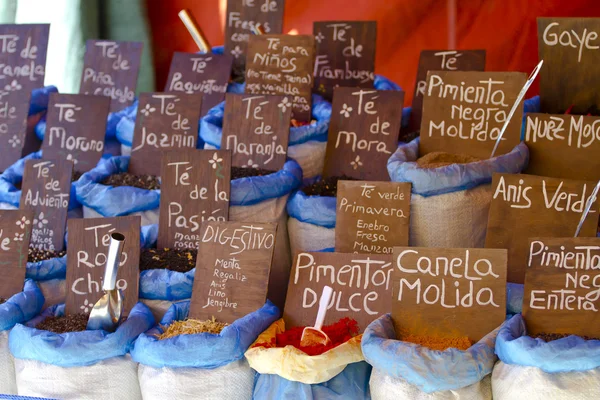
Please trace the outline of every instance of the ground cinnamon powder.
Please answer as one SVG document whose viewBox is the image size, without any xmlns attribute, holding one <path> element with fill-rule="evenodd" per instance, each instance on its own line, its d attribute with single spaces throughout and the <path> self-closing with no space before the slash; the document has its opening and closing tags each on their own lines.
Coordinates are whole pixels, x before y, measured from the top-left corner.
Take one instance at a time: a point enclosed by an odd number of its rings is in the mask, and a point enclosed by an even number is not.
<svg viewBox="0 0 600 400">
<path fill-rule="evenodd" d="M 402 341 L 413 343 L 426 347 L 430 349 L 443 351 L 449 348 L 455 348 L 461 350 L 466 350 L 472 346 L 472 341 L 466 337 L 444 337 L 422 336 L 407 334 L 409 335 L 402 336 Z"/>
<path fill-rule="evenodd" d="M 471 156 L 462 154 L 454 154 L 443 152 L 431 152 L 420 158 L 416 162 L 419 167 L 425 169 L 431 169 L 438 168 L 454 164 L 465 164 L 479 161 L 482 159 L 475 157 Z"/>
</svg>

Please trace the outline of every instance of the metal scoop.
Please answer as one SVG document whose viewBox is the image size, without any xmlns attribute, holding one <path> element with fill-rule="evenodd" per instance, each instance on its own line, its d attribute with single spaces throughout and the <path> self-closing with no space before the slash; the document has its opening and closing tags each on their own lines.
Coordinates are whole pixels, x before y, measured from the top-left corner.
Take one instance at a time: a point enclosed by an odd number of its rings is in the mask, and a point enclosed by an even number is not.
<svg viewBox="0 0 600 400">
<path fill-rule="evenodd" d="M 305 327 L 301 337 L 300 345 L 304 347 L 318 345 L 326 345 L 331 342 L 330 338 L 321 330 L 326 314 L 328 305 L 332 296 L 333 290 L 330 286 L 325 286 L 320 299 L 318 312 L 314 327 Z"/>
<path fill-rule="evenodd" d="M 581 217 L 576 230 L 574 237 L 578 237 L 585 221 L 588 215 L 597 196 L 600 189 L 600 180 L 596 185 L 586 203 L 584 211 Z"/>
<path fill-rule="evenodd" d="M 90 314 L 87 325 L 87 330 L 104 330 L 110 332 L 114 332 L 122 317 L 124 297 L 121 291 L 116 288 L 116 284 L 119 264 L 125 238 L 124 235 L 115 232 L 111 236 L 108 252 L 102 288 L 105 294 L 95 304 Z"/>
</svg>

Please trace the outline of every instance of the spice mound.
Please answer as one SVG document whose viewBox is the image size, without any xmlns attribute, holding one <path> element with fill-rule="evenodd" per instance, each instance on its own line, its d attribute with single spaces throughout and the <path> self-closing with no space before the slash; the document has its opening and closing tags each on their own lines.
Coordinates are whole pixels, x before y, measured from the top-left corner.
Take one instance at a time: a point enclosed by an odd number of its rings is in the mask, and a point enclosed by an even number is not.
<svg viewBox="0 0 600 400">
<path fill-rule="evenodd" d="M 0 304 L 2 304 L 6 302 L 6 299 L 0 297 Z"/>
<path fill-rule="evenodd" d="M 303 188 L 302 190 L 306 195 L 311 196 L 315 195 L 331 197 L 337 197 L 337 184 L 339 180 L 355 180 L 355 179 L 344 175 L 340 177 L 331 177 L 323 179 L 309 186 Z"/>
<path fill-rule="evenodd" d="M 274 173 L 275 171 L 257 168 L 251 168 L 231 167 L 231 180 L 250 177 L 261 176 L 269 175 Z"/>
<path fill-rule="evenodd" d="M 399 140 L 399 142 L 405 143 L 409 143 L 410 142 L 416 138 L 420 136 L 420 131 L 418 130 L 416 131 L 415 131 L 404 134 L 401 133 Z"/>
<path fill-rule="evenodd" d="M 153 269 L 167 269 L 172 271 L 185 273 L 196 267 L 197 250 L 193 249 L 172 249 L 164 248 L 162 249 L 142 249 L 140 255 L 140 262 L 139 266 L 141 271 Z"/>
<path fill-rule="evenodd" d="M 455 348 L 459 350 L 466 350 L 473 345 L 472 341 L 466 337 L 444 337 L 422 336 L 408 334 L 401 337 L 402 341 L 413 343 L 426 347 L 432 350 L 438 350 L 442 351 L 451 348 Z"/>
<path fill-rule="evenodd" d="M 136 175 L 124 172 L 112 175 L 103 180 L 101 183 L 108 186 L 118 187 L 121 186 L 130 186 L 143 189 L 149 190 L 153 190 L 160 189 L 160 183 L 158 177 L 149 175 Z"/>
<path fill-rule="evenodd" d="M 291 119 L 291 127 L 295 127 L 296 128 L 309 125 L 315 124 L 317 122 L 314 119 L 309 122 L 307 121 L 299 121 L 295 119 Z"/>
<path fill-rule="evenodd" d="M 72 175 L 72 181 L 74 182 L 78 180 L 83 174 L 82 172 L 73 170 Z"/>
<path fill-rule="evenodd" d="M 182 321 L 176 321 L 170 324 L 162 334 L 157 336 L 158 340 L 162 340 L 181 335 L 196 334 L 203 333 L 220 334 L 223 329 L 230 324 L 215 321 L 214 315 L 211 320 L 202 321 L 193 319 L 189 319 Z"/>
<path fill-rule="evenodd" d="M 46 318 L 35 326 L 36 329 L 48 331 L 59 334 L 64 333 L 85 331 L 86 330 L 89 314 L 74 314 L 62 316 L 51 316 Z"/>
<path fill-rule="evenodd" d="M 431 169 L 438 168 L 454 164 L 465 164 L 480 161 L 481 159 L 476 157 L 460 154 L 453 154 L 442 152 L 431 152 L 420 158 L 416 162 L 419 167 L 425 169 Z"/>
<path fill-rule="evenodd" d="M 63 257 L 66 253 L 66 251 L 57 251 L 44 250 L 33 248 L 28 248 L 28 262 L 37 262 L 47 260 L 54 258 L 58 258 Z"/>
<path fill-rule="evenodd" d="M 539 333 L 539 334 L 531 336 L 533 338 L 538 338 L 543 340 L 546 342 L 548 342 L 564 338 L 573 335 L 571 334 L 565 334 L 545 333 Z M 576 335 L 585 340 L 600 340 L 600 338 L 595 338 L 586 336 L 582 336 Z"/>
</svg>

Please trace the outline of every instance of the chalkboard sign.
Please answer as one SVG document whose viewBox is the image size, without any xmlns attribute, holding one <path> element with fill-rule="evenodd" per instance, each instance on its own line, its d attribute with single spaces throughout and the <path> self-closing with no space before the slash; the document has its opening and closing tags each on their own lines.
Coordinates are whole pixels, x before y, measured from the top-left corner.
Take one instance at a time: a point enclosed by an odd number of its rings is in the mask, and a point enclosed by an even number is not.
<svg viewBox="0 0 600 400">
<path fill-rule="evenodd" d="M 569 334 L 600 338 L 600 314 L 598 310 L 598 292 L 600 285 L 600 238 L 574 238 L 533 238 L 529 240 L 523 309 L 523 315 L 527 329 L 527 334 L 531 336 L 542 333 Z"/>
<path fill-rule="evenodd" d="M 311 93 L 313 85 L 313 73 L 315 57 L 315 40 L 313 36 L 303 35 L 255 35 L 250 38 L 248 44 L 248 54 L 246 68 L 246 93 L 255 94 L 263 94 L 286 95 L 291 97 L 293 119 L 300 121 L 310 121 L 311 115 Z"/>
<path fill-rule="evenodd" d="M 227 0 L 227 8 L 225 30 L 225 52 L 234 56 L 234 69 L 237 75 L 243 75 L 245 65 L 247 44 L 249 37 L 253 35 L 252 29 L 260 24 L 266 34 L 281 34 L 283 31 L 283 20 L 285 0 Z"/>
<path fill-rule="evenodd" d="M 263 306 L 267 298 L 267 290 L 276 235 L 277 224 L 234 222 L 204 222 L 202 226 L 190 310 L 190 318 L 205 320 L 215 317 L 220 322 L 231 323 Z"/>
<path fill-rule="evenodd" d="M 409 238 L 409 227 L 411 188 L 411 183 L 352 181 L 343 181 L 339 180 L 337 188 L 337 204 L 335 234 L 335 250 L 342 253 L 391 254 L 394 246 L 408 246 Z"/>
<path fill-rule="evenodd" d="M 43 250 L 56 251 L 62 251 L 64 247 L 64 235 L 70 196 L 73 167 L 73 162 L 65 159 L 48 160 L 28 159 L 25 164 L 20 203 L 20 209 L 33 212 L 31 247 Z"/>
<path fill-rule="evenodd" d="M 293 262 L 284 310 L 285 327 L 304 326 L 314 326 L 322 290 L 325 285 L 333 287 L 333 294 L 325 320 L 325 325 L 333 323 L 345 317 L 350 317 L 357 320 L 361 333 L 367 325 L 380 316 L 391 311 L 392 289 L 391 275 L 393 271 L 392 256 L 379 254 L 363 255 L 343 253 L 303 252 L 297 254 Z"/>
<path fill-rule="evenodd" d="M 202 93 L 202 101 L 201 116 L 206 115 L 209 110 L 224 100 L 231 72 L 233 60 L 233 56 L 229 55 L 202 54 L 175 52 L 172 59 L 169 74 L 164 92 L 180 92 L 189 94 Z"/>
<path fill-rule="evenodd" d="M 501 174 L 495 173 L 492 182 L 492 199 L 489 214 L 485 248 L 508 248 L 508 282 L 524 283 L 529 237 L 563 237 L 569 235 L 574 235 L 586 204 L 595 186 L 595 182 L 570 180 L 529 175 Z M 598 201 L 596 198 L 580 232 L 580 237 L 595 237 L 598 224 Z"/>
<path fill-rule="evenodd" d="M 541 112 L 562 114 L 573 105 L 572 113 L 586 113 L 591 107 L 600 108 L 600 97 L 596 88 L 600 83 L 600 73 L 596 67 L 600 62 L 600 53 L 598 49 L 600 45 L 600 18 L 537 18 L 539 59 L 544 61 L 544 66 L 540 71 L 540 92 Z"/>
<path fill-rule="evenodd" d="M 419 152 L 421 156 L 431 152 L 441 151 L 453 154 L 466 154 L 474 157 L 489 158 L 504 123 L 526 80 L 526 74 L 517 72 L 495 72 L 429 71 L 427 81 L 427 87 L 423 102 L 423 111 L 420 135 L 420 145 Z M 523 107 L 520 105 L 511 120 L 496 152 L 496 156 L 508 153 L 520 142 Z"/>
<path fill-rule="evenodd" d="M 44 86 L 45 69 L 49 30 L 49 24 L 23 24 L 21 25 L 0 25 L 0 88 L 0 172 L 4 170 L 24 156 L 39 149 L 40 143 L 33 130 L 27 128 L 27 119 L 30 102 L 31 90 Z"/>
<path fill-rule="evenodd" d="M 200 238 L 202 221 L 227 221 L 229 210 L 231 159 L 231 152 L 223 150 L 190 150 L 167 151 L 162 153 L 161 188 L 161 197 L 159 215 L 159 225 L 158 248 L 188 248 L 197 249 Z"/>
<path fill-rule="evenodd" d="M 0 298 L 7 299 L 16 294 L 22 291 L 26 273 L 26 268 L 33 216 L 32 211 L 16 210 L 0 210 L 0 277 Z"/>
<path fill-rule="evenodd" d="M 396 335 L 399 340 L 409 335 L 448 338 L 466 337 L 473 342 L 477 342 L 502 324 L 506 316 L 506 293 L 507 251 L 503 249 L 453 249 L 441 248 L 397 247 L 394 251 L 393 291 L 392 314 Z"/>
<path fill-rule="evenodd" d="M 287 152 L 289 137 L 291 110 L 289 98 L 284 96 L 262 95 L 227 94 L 223 124 L 223 133 L 221 141 L 221 148 L 232 150 L 232 165 L 238 167 L 263 168 L 269 170 L 276 171 L 282 168 L 287 158 Z"/>
<path fill-rule="evenodd" d="M 315 80 L 314 87 L 316 92 L 331 100 L 333 93 L 333 87 L 351 87 L 372 88 L 374 81 L 375 55 L 377 32 L 377 21 L 320 21 L 313 23 L 313 33 L 316 41 Z"/>
<path fill-rule="evenodd" d="M 410 116 L 410 124 L 411 130 L 419 130 L 421 125 L 423 98 L 425 94 L 427 79 L 427 73 L 430 71 L 485 71 L 486 50 L 422 50 L 420 55 L 412 105 Z"/>
<path fill-rule="evenodd" d="M 67 254 L 67 272 L 66 281 L 67 289 L 65 314 L 89 313 L 95 304 L 104 294 L 102 287 L 111 233 L 117 232 L 123 234 L 125 238 L 117 276 L 116 287 L 123 291 L 124 299 L 123 309 L 124 315 L 128 315 L 130 311 L 138 300 L 141 216 L 127 216 L 123 217 L 68 219 L 69 243 Z"/>
<path fill-rule="evenodd" d="M 118 111 L 131 105 L 134 101 L 142 53 L 143 44 L 139 42 L 131 42 L 100 40 L 87 40 L 86 45 L 83 73 L 81 78 L 80 89 L 80 94 L 103 95 L 111 98 L 110 112 Z"/>
<path fill-rule="evenodd" d="M 198 94 L 158 93 L 142 93 L 139 97 L 139 103 L 134 131 L 134 135 L 129 172 L 138 175 L 146 174 L 156 176 L 160 173 L 160 159 L 162 151 L 173 149 L 195 149 L 197 144 L 198 128 L 198 122 L 200 115 L 202 95 Z"/>
<path fill-rule="evenodd" d="M 73 161 L 75 171 L 83 173 L 95 167 L 103 153 L 107 119 L 111 99 L 103 96 L 65 94 L 51 93 L 48 107 L 46 129 L 43 146 L 43 154 L 45 159 L 52 159 L 65 158 Z"/>
<path fill-rule="evenodd" d="M 389 181 L 389 175 L 387 171 L 387 159 L 396 151 L 401 123 L 404 92 L 396 91 L 382 91 L 340 87 L 334 89 L 334 94 L 329 132 L 325 158 L 324 177 L 345 175 L 356 179 Z"/>
</svg>

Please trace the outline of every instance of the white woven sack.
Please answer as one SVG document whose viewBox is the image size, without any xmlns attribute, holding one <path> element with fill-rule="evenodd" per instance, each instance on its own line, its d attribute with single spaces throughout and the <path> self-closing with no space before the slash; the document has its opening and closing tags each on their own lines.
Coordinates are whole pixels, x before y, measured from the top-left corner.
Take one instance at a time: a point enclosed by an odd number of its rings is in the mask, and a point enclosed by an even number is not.
<svg viewBox="0 0 600 400">
<path fill-rule="evenodd" d="M 66 279 L 53 279 L 46 281 L 38 281 L 36 282 L 43 294 L 45 299 L 44 308 L 57 304 L 65 303 L 66 295 Z"/>
<path fill-rule="evenodd" d="M 192 399 L 215 400 L 250 400 L 252 397 L 255 373 L 249 366 L 245 358 L 215 369 L 185 368 L 163 368 L 159 369 L 139 364 L 138 372 L 142 395 L 144 400 L 182 400 Z"/>
<path fill-rule="evenodd" d="M 137 374 L 137 364 L 128 356 L 116 357 L 102 361 L 90 366 L 65 368 L 48 364 L 35 360 L 29 360 L 15 359 L 15 365 L 18 394 L 22 396 L 26 396 L 67 400 L 98 400 L 102 399 L 119 400 L 131 400 L 142 399 Z"/>
<path fill-rule="evenodd" d="M 137 215 L 141 216 L 141 226 L 151 225 L 158 224 L 159 218 L 159 209 L 158 207 L 154 209 L 138 212 L 127 214 L 135 216 Z M 104 218 L 104 216 L 97 212 L 93 209 L 85 206 L 83 206 L 83 218 Z"/>
<path fill-rule="evenodd" d="M 0 332 L 0 394 L 9 394 L 13 395 L 17 394 L 17 390 L 14 367 L 13 359 L 8 346 L 8 337 L 10 330 Z"/>
<path fill-rule="evenodd" d="M 165 300 L 143 299 L 139 299 L 139 301 L 146 305 L 152 313 L 156 321 L 161 321 L 163 316 L 173 303 L 180 301 L 185 301 L 186 299 L 179 300 L 175 301 Z"/>
<path fill-rule="evenodd" d="M 500 361 L 495 364 L 492 375 L 493 400 L 577 400 L 600 399 L 600 367 L 589 371 L 579 371 L 556 373 L 547 373 L 538 368 L 504 363 Z"/>
<path fill-rule="evenodd" d="M 131 146 L 126 146 L 128 145 L 121 144 L 121 155 L 124 156 L 130 156 L 131 154 Z"/>
<path fill-rule="evenodd" d="M 287 224 L 289 233 L 290 243 L 292 254 L 305 251 L 317 251 L 335 247 L 335 228 L 327 228 L 313 224 L 303 222 L 295 218 L 290 217 Z"/>
</svg>

